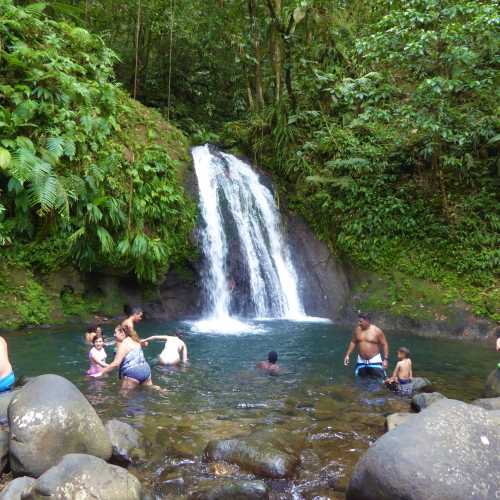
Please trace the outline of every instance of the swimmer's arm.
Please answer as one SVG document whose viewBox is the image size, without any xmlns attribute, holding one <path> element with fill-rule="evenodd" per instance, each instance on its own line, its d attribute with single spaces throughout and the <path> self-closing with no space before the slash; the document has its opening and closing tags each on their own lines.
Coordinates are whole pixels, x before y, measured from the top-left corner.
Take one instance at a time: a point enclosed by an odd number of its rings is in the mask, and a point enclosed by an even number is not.
<svg viewBox="0 0 500 500">
<path fill-rule="evenodd" d="M 143 342 L 145 342 L 153 340 L 163 340 L 167 341 L 168 340 L 168 336 L 156 335 L 158 336 L 151 336 L 145 339 L 140 340 Z"/>
<path fill-rule="evenodd" d="M 108 365 L 108 363 L 100 361 L 93 355 L 92 354 L 91 358 L 93 362 L 102 367 L 107 367 Z"/>
<path fill-rule="evenodd" d="M 383 349 L 384 355 L 383 364 L 385 369 L 386 368 L 388 367 L 389 350 L 389 346 L 385 336 L 382 330 L 380 328 L 379 330 L 379 342 Z"/>
<path fill-rule="evenodd" d="M 396 381 L 398 380 L 398 375 L 401 368 L 401 362 L 399 362 L 397 363 L 391 378 L 392 379 Z"/>
<path fill-rule="evenodd" d="M 123 360 L 126 354 L 125 348 L 121 344 L 118 348 L 117 352 L 113 361 L 101 370 L 100 374 L 96 376 L 101 376 L 105 374 L 110 372 L 116 368 L 118 368 Z"/>
<path fill-rule="evenodd" d="M 189 363 L 188 362 L 188 353 L 186 344 L 184 343 L 182 347 L 182 362 L 185 364 Z"/>
<path fill-rule="evenodd" d="M 344 358 L 344 364 L 346 367 L 349 363 L 349 359 L 350 355 L 354 350 L 356 347 L 357 339 L 356 335 L 356 331 L 354 332 L 353 333 L 352 338 L 348 346 L 348 348 Z"/>
<path fill-rule="evenodd" d="M 413 379 L 412 367 L 412 363 L 410 359 L 409 362 L 409 378 L 412 379 Z"/>
</svg>

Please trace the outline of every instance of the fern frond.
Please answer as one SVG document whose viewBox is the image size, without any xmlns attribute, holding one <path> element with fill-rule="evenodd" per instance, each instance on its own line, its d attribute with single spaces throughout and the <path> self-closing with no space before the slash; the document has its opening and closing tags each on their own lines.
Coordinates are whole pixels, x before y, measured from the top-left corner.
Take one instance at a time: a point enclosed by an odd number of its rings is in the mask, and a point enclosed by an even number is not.
<svg viewBox="0 0 500 500">
<path fill-rule="evenodd" d="M 59 158 L 63 155 L 64 151 L 63 147 L 64 143 L 64 139 L 61 137 L 51 137 L 47 139 L 47 149 L 58 158 Z"/>
<path fill-rule="evenodd" d="M 97 226 L 96 230 L 97 234 L 101 247 L 101 249 L 104 254 L 108 254 L 112 253 L 115 245 L 112 237 L 108 231 L 102 226 Z"/>
</svg>

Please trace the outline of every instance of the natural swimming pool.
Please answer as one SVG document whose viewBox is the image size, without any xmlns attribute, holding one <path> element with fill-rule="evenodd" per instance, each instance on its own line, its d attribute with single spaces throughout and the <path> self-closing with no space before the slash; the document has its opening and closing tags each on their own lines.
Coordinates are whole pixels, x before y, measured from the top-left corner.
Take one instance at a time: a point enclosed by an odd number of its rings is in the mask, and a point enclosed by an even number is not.
<svg viewBox="0 0 500 500">
<path fill-rule="evenodd" d="M 348 480 L 353 466 L 370 443 L 383 433 L 384 415 L 408 409 L 408 402 L 383 390 L 372 392 L 356 385 L 353 378 L 354 356 L 348 369 L 342 362 L 351 331 L 330 324 L 274 321 L 253 323 L 253 333 L 237 335 L 197 334 L 188 324 L 142 322 L 137 326 L 141 336 L 170 333 L 177 325 L 185 330 L 191 365 L 185 369 L 170 370 L 157 366 L 153 368 L 153 382 L 169 390 L 167 395 L 145 390 L 138 390 L 127 396 L 120 394 L 116 373 L 100 381 L 85 377 L 88 347 L 83 344 L 83 330 L 73 326 L 43 331 L 25 331 L 6 334 L 11 358 L 18 376 L 34 376 L 44 373 L 56 373 L 66 377 L 77 385 L 104 419 L 115 417 L 139 428 L 150 442 L 146 461 L 133 470 L 156 497 L 181 498 L 193 491 L 200 482 L 215 477 L 248 477 L 234 468 L 218 469 L 202 461 L 203 450 L 209 440 L 244 435 L 259 429 L 271 430 L 297 445 L 301 458 L 301 464 L 293 481 L 271 481 L 274 498 L 311 498 L 318 496 L 337 498 L 333 488 L 342 489 Z M 404 345 L 411 350 L 415 376 L 425 376 L 432 380 L 436 390 L 452 398 L 471 400 L 481 396 L 485 378 L 497 363 L 497 354 L 485 346 L 454 341 L 407 336 L 399 332 L 386 332 L 390 347 L 392 369 L 397 347 Z M 271 377 L 255 371 L 255 364 L 266 357 L 268 350 L 278 351 L 284 372 L 280 377 Z M 154 342 L 145 352 L 151 363 L 163 346 L 163 342 Z M 105 337 L 112 338 L 112 326 L 104 326 Z M 107 347 L 108 361 L 112 359 L 113 347 Z"/>
</svg>

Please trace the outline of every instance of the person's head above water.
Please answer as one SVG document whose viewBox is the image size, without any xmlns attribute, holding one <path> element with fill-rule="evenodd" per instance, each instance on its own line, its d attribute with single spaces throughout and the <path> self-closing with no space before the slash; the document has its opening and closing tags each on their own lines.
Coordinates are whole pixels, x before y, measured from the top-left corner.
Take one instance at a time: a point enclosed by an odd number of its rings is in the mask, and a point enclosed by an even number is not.
<svg viewBox="0 0 500 500">
<path fill-rule="evenodd" d="M 400 347 L 397 351 L 398 359 L 402 360 L 403 359 L 410 358 L 410 351 L 408 348 L 404 347 Z"/>
<path fill-rule="evenodd" d="M 101 337 L 102 335 L 102 329 L 100 334 L 97 330 L 99 328 L 98 327 L 94 325 L 92 325 L 87 328 L 85 335 L 85 340 L 87 344 L 91 344 L 93 343 L 95 338 L 97 337 Z"/>
<path fill-rule="evenodd" d="M 102 336 L 96 334 L 92 340 L 92 342 L 93 346 L 97 349 L 101 349 L 104 345 L 104 341 L 102 337 Z"/>
<path fill-rule="evenodd" d="M 358 325 L 364 330 L 368 328 L 370 324 L 370 318 L 368 314 L 359 312 L 361 313 L 358 314 Z"/>
<path fill-rule="evenodd" d="M 268 359 L 269 363 L 274 364 L 276 363 L 278 359 L 278 355 L 276 351 L 270 351 L 268 354 Z"/>
<path fill-rule="evenodd" d="M 130 316 L 134 321 L 139 321 L 143 319 L 143 312 L 142 308 L 138 307 L 134 307 L 131 309 Z"/>
<path fill-rule="evenodd" d="M 121 325 L 116 326 L 114 336 L 117 342 L 121 342 L 127 337 L 129 337 L 136 342 L 140 343 L 140 339 L 136 332 L 127 325 L 125 324 L 121 324 Z"/>
</svg>

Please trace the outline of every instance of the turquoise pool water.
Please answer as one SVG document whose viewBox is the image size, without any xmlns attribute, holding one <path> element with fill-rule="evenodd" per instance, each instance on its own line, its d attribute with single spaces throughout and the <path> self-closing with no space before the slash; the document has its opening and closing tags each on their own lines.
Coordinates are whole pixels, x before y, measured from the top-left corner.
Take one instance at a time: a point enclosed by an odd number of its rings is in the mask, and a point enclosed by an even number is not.
<svg viewBox="0 0 500 500">
<path fill-rule="evenodd" d="M 44 373 L 55 373 L 65 376 L 80 388 L 104 419 L 115 417 L 128 422 L 141 430 L 150 442 L 146 461 L 133 470 L 158 498 L 168 495 L 180 498 L 194 490 L 201 480 L 221 475 L 242 476 L 242 472 L 213 470 L 201 460 L 203 449 L 209 439 L 242 435 L 264 428 L 300 436 L 305 440 L 300 452 L 302 464 L 294 481 L 272 482 L 275 498 L 312 498 L 316 495 L 337 495 L 332 488 L 342 490 L 356 461 L 369 444 L 383 432 L 384 414 L 408 409 L 408 403 L 380 388 L 374 391 L 355 384 L 353 375 L 354 355 L 349 368 L 344 367 L 342 361 L 351 334 L 349 330 L 325 323 L 306 323 L 274 321 L 252 323 L 253 332 L 239 335 L 199 334 L 187 323 L 140 323 L 137 328 L 141 336 L 171 333 L 177 326 L 185 330 L 191 365 L 180 370 L 166 369 L 155 364 L 155 358 L 162 349 L 163 342 L 154 342 L 144 350 L 153 367 L 153 382 L 168 390 L 167 395 L 140 389 L 127 396 L 120 394 L 116 373 L 98 381 L 86 377 L 88 347 L 83 344 L 83 329 L 72 326 L 57 329 L 4 333 L 17 376 L 31 377 Z M 386 332 L 390 346 L 392 370 L 397 346 L 406 346 L 411 350 L 415 376 L 424 376 L 432 379 L 435 389 L 452 398 L 468 400 L 480 397 L 486 377 L 499 360 L 496 352 L 481 345 L 409 336 L 399 332 Z M 266 357 L 268 350 L 277 350 L 284 373 L 277 378 L 257 372 L 255 364 Z M 112 340 L 112 326 L 105 325 L 105 336 Z M 112 360 L 113 346 L 107 346 L 108 360 Z"/>
</svg>

